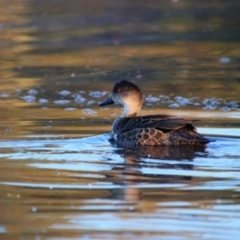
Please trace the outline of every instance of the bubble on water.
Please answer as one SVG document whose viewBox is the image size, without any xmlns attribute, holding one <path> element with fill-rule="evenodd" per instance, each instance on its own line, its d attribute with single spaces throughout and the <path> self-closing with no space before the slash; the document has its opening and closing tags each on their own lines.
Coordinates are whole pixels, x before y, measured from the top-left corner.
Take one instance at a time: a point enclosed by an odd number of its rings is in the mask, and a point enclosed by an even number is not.
<svg viewBox="0 0 240 240">
<path fill-rule="evenodd" d="M 30 89 L 28 92 L 28 94 L 34 96 L 38 94 L 38 91 L 34 89 Z"/>
<path fill-rule="evenodd" d="M 164 103 L 165 102 L 171 103 L 170 102 L 170 101 L 173 102 L 171 101 L 169 96 L 167 96 L 160 94 L 162 95 L 157 96 L 161 99 L 159 100 Z"/>
<path fill-rule="evenodd" d="M 35 240 L 42 240 L 42 237 L 39 235 L 35 235 Z"/>
<path fill-rule="evenodd" d="M 231 110 L 228 106 L 224 106 L 219 109 L 222 111 L 230 111 Z"/>
<path fill-rule="evenodd" d="M 120 44 L 120 41 L 116 40 L 114 40 L 114 45 L 117 46 Z"/>
<path fill-rule="evenodd" d="M 80 90 L 79 93 L 81 94 L 85 94 L 87 92 L 84 90 Z"/>
<path fill-rule="evenodd" d="M 206 105 L 208 106 L 206 106 L 202 109 L 207 110 L 212 110 L 216 109 L 216 106 Z"/>
<path fill-rule="evenodd" d="M 96 115 L 96 112 L 94 110 L 86 108 L 86 109 L 81 110 L 83 111 L 83 113 L 91 115 Z"/>
<path fill-rule="evenodd" d="M 186 74 L 190 71 L 184 69 L 183 71 L 182 69 L 182 73 Z"/>
<path fill-rule="evenodd" d="M 158 97 L 161 99 L 169 99 L 169 96 L 167 96 L 160 94 Z"/>
<path fill-rule="evenodd" d="M 137 74 L 136 77 L 137 79 L 141 79 L 142 77 L 142 75 L 141 74 Z"/>
<path fill-rule="evenodd" d="M 6 233 L 8 231 L 2 226 L 0 226 L 0 233 Z"/>
<path fill-rule="evenodd" d="M 74 97 L 74 101 L 79 104 L 81 104 L 86 101 L 86 98 L 83 97 L 79 94 L 75 94 Z"/>
<path fill-rule="evenodd" d="M 66 111 L 72 111 L 77 109 L 73 107 L 69 107 L 64 109 Z"/>
<path fill-rule="evenodd" d="M 33 212 L 37 212 L 38 211 L 37 207 L 32 207 L 31 210 Z"/>
<path fill-rule="evenodd" d="M 3 98 L 8 98 L 9 96 L 9 94 L 2 92 L 4 93 L 1 93 L 0 97 Z"/>
<path fill-rule="evenodd" d="M 72 77 L 75 77 L 75 74 L 73 73 L 72 72 L 70 76 Z"/>
<path fill-rule="evenodd" d="M 15 89 L 15 91 L 17 95 L 21 93 L 23 91 L 20 89 Z"/>
<path fill-rule="evenodd" d="M 232 109 L 238 109 L 239 105 L 237 101 L 233 100 L 229 102 L 227 103 L 228 102 L 224 103 Z"/>
<path fill-rule="evenodd" d="M 48 100 L 46 99 L 41 99 L 43 98 L 39 99 L 39 103 L 43 104 L 48 103 Z"/>
<path fill-rule="evenodd" d="M 69 95 L 71 92 L 67 90 L 63 90 L 59 92 L 60 95 L 65 96 Z"/>
<path fill-rule="evenodd" d="M 152 106 L 152 103 L 147 103 L 144 105 L 148 106 Z"/>
<path fill-rule="evenodd" d="M 6 128 L 5 131 L 7 132 L 11 132 L 13 130 L 10 128 Z"/>
<path fill-rule="evenodd" d="M 22 99 L 29 103 L 31 103 L 35 102 L 36 98 L 35 96 L 29 95 L 25 95 L 27 96 L 23 96 Z"/>
<path fill-rule="evenodd" d="M 106 95 L 107 93 L 107 91 L 93 91 L 89 93 L 90 96 L 96 98 L 100 98 Z"/>
<path fill-rule="evenodd" d="M 193 103 L 194 106 L 198 106 L 202 105 L 198 102 Z"/>
<path fill-rule="evenodd" d="M 181 106 L 179 104 L 175 103 L 171 104 L 168 106 L 171 108 L 179 108 Z"/>
<path fill-rule="evenodd" d="M 70 100 L 55 100 L 54 103 L 58 105 L 64 105 L 70 103 Z"/>
<path fill-rule="evenodd" d="M 71 95 L 73 98 L 76 98 L 82 95 L 75 93 Z"/>
<path fill-rule="evenodd" d="M 87 105 L 91 105 L 95 103 L 95 101 L 94 100 L 90 100 L 85 104 Z"/>
<path fill-rule="evenodd" d="M 206 106 L 202 109 L 208 110 L 212 110 L 216 109 L 219 104 L 220 104 L 220 100 L 219 99 L 211 98 L 208 98 L 204 99 L 202 103 Z"/>
<path fill-rule="evenodd" d="M 185 98 L 180 96 L 176 96 L 175 99 L 181 106 L 185 106 L 185 105 L 193 103 L 191 101 L 191 99 Z"/>
<path fill-rule="evenodd" d="M 130 206 L 128 207 L 129 211 L 134 211 L 136 209 L 132 206 Z"/>
<path fill-rule="evenodd" d="M 160 99 L 156 97 L 152 97 L 150 96 L 144 99 L 146 100 L 146 101 L 150 103 L 154 103 L 159 101 Z"/>
<path fill-rule="evenodd" d="M 219 62 L 223 64 L 227 64 L 231 62 L 231 58 L 227 57 L 221 57 L 219 60 Z"/>
</svg>

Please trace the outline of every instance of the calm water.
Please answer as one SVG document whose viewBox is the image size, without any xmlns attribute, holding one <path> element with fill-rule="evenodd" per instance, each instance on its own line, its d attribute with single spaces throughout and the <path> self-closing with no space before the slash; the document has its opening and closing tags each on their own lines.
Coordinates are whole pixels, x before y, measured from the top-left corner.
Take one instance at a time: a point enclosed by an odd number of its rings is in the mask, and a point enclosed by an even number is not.
<svg viewBox="0 0 240 240">
<path fill-rule="evenodd" d="M 202 1 L 189 0 L 149 1 L 75 1 L 71 0 L 11 1 L 1 0 L 0 5 L 0 105 L 1 109 L 0 134 L 0 239 L 165 239 L 169 240 L 192 239 L 239 239 L 240 233 L 240 39 L 240 3 L 234 0 Z M 112 121 L 121 111 L 120 106 L 115 105 L 108 108 L 99 108 L 98 103 L 107 97 L 114 83 L 122 79 L 134 81 L 142 90 L 146 101 L 140 115 L 163 113 L 201 120 L 196 123 L 198 131 L 212 140 L 206 149 L 178 147 L 115 148 L 108 140 Z"/>
</svg>

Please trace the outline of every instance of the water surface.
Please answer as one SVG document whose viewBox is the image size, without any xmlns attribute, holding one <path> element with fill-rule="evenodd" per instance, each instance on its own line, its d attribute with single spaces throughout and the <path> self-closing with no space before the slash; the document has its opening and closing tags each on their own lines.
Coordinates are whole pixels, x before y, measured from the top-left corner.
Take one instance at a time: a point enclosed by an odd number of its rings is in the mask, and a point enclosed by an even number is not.
<svg viewBox="0 0 240 240">
<path fill-rule="evenodd" d="M 0 239 L 188 239 L 238 239 L 240 232 L 240 152 L 240 97 L 239 73 L 240 39 L 239 18 L 240 4 L 236 1 L 189 1 L 185 0 L 171 1 L 63 1 L 0 1 L 0 105 L 1 109 L 0 132 Z M 201 120 L 195 123 L 199 132 L 212 140 L 206 148 L 164 147 L 118 148 L 108 141 L 112 121 L 122 110 L 116 105 L 99 109 L 98 103 L 107 98 L 114 83 L 123 79 L 133 81 L 142 89 L 145 101 L 140 115 L 163 113 Z"/>
</svg>

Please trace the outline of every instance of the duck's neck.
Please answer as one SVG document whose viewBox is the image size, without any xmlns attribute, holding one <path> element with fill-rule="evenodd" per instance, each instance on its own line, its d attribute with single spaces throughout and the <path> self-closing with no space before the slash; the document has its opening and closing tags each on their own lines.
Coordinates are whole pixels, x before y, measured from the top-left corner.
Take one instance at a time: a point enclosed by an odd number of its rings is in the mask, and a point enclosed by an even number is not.
<svg viewBox="0 0 240 240">
<path fill-rule="evenodd" d="M 142 106 L 136 107 L 136 105 L 133 106 L 129 105 L 124 105 L 124 109 L 121 115 L 114 120 L 112 127 L 112 133 L 114 133 L 114 134 L 120 131 L 125 127 L 126 121 L 128 121 L 129 120 L 125 118 L 132 118 L 136 117 L 141 107 Z"/>
<path fill-rule="evenodd" d="M 140 106 L 132 105 L 124 105 L 124 109 L 121 115 L 119 116 L 122 117 L 135 117 L 138 113 L 140 111 L 141 105 Z"/>
</svg>

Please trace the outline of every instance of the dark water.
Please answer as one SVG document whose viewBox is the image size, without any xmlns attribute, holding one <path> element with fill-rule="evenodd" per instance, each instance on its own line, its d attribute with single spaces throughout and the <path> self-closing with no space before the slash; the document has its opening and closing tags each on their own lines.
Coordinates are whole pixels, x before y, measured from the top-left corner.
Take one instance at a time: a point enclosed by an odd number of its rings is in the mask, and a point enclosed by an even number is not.
<svg viewBox="0 0 240 240">
<path fill-rule="evenodd" d="M 0 136 L 0 239 L 200 239 L 238 239 L 240 234 L 240 122 L 240 5 L 238 1 L 197 1 L 193 0 L 149 1 L 6 1 L 0 1 L 0 105 L 1 109 Z M 140 115 L 164 113 L 202 120 L 196 123 L 199 132 L 213 140 L 206 149 L 178 147 L 116 148 L 108 142 L 112 120 L 121 112 L 119 105 L 99 109 L 98 103 L 107 97 L 114 83 L 122 79 L 134 81 L 142 90 L 146 101 Z"/>
</svg>

